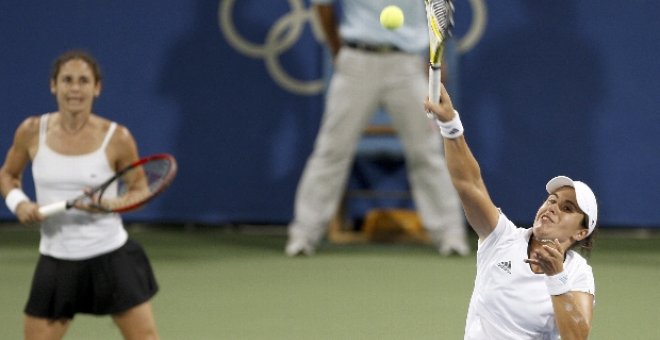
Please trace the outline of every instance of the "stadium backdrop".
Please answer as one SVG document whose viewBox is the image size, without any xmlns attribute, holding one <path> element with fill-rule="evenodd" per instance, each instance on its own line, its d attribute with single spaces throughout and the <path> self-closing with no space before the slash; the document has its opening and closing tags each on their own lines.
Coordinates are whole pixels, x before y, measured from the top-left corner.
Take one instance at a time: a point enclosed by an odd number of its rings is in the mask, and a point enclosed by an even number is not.
<svg viewBox="0 0 660 340">
<path fill-rule="evenodd" d="M 0 151 L 6 152 L 16 127 L 25 117 L 55 109 L 48 87 L 49 63 L 65 49 L 84 47 L 98 57 L 105 73 L 104 89 L 94 111 L 128 126 L 138 139 L 142 153 L 171 152 L 180 160 L 180 174 L 172 188 L 148 208 L 129 216 L 140 221 L 189 221 L 207 223 L 285 223 L 291 218 L 295 188 L 318 128 L 323 104 L 324 52 L 306 0 L 241 0 L 183 1 L 174 0 L 114 1 L 64 0 L 53 2 L 31 0 L 0 3 L 0 54 L 2 118 L 0 128 Z M 513 219 L 527 224 L 544 196 L 544 181 L 559 173 L 585 180 L 594 187 L 600 202 L 602 226 L 660 227 L 660 180 L 660 111 L 660 62 L 660 44 L 649 36 L 660 30 L 660 1 L 635 0 L 622 7 L 618 1 L 589 1 L 458 0 L 458 36 L 465 39 L 460 67 L 461 109 L 469 140 L 479 160 L 494 201 Z M 0 219 L 12 219 L 7 209 L 0 209 Z M 404 172 L 397 172 L 398 181 L 405 181 Z M 32 192 L 29 173 L 26 191 Z"/>
</svg>

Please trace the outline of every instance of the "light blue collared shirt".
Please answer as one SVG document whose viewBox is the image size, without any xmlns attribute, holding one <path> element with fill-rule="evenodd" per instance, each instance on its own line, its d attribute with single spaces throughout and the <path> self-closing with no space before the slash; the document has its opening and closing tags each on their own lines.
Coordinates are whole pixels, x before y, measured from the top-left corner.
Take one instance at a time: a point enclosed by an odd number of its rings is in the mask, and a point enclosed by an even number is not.
<svg viewBox="0 0 660 340">
<path fill-rule="evenodd" d="M 425 6 L 423 0 L 339 0 L 342 8 L 342 15 L 340 25 L 340 35 L 344 41 L 353 41 L 376 45 L 383 44 L 391 44 L 409 53 L 425 53 L 428 48 L 428 33 L 426 21 Z M 401 8 L 404 14 L 404 25 L 398 29 L 390 30 L 383 28 L 380 24 L 380 13 L 387 5 L 395 5 Z M 310 0 L 314 4 L 331 4 L 338 0 Z"/>
</svg>

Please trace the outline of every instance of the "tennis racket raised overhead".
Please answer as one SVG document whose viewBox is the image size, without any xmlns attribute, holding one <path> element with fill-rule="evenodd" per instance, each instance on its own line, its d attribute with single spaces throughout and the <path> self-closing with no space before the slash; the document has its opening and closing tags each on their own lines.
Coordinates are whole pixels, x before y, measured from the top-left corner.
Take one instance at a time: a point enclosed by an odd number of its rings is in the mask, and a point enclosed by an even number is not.
<svg viewBox="0 0 660 340">
<path fill-rule="evenodd" d="M 83 204 L 101 212 L 125 212 L 137 209 L 165 190 L 175 177 L 177 170 L 177 164 L 175 158 L 168 154 L 157 154 L 141 159 L 124 168 L 102 184 L 86 191 L 83 195 L 71 200 L 53 203 L 39 208 L 39 212 L 46 217 L 61 213 L 79 204 Z"/>
<path fill-rule="evenodd" d="M 454 25 L 453 17 L 454 11 L 453 1 L 449 0 L 425 0 L 429 36 L 430 50 L 429 87 L 429 100 L 434 103 L 439 102 L 440 92 L 442 55 L 443 55 L 445 42 L 451 35 L 451 30 Z M 428 113 L 429 118 L 434 118 L 432 114 Z"/>
</svg>

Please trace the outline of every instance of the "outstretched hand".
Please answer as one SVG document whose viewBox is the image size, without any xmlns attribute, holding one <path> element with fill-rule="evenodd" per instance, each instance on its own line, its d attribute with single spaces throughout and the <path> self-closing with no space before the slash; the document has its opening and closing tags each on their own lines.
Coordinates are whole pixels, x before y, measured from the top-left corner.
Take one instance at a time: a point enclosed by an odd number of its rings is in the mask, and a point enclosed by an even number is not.
<svg viewBox="0 0 660 340">
<path fill-rule="evenodd" d="M 549 241 L 531 252 L 529 259 L 525 259 L 524 261 L 537 267 L 544 273 L 549 276 L 551 276 L 563 272 L 564 251 L 558 239 L 553 240 L 555 241 Z"/>
<path fill-rule="evenodd" d="M 442 122 L 446 122 L 451 120 L 455 117 L 454 109 L 453 105 L 444 85 L 441 85 L 441 93 L 439 103 L 434 103 L 430 102 L 428 96 L 424 103 L 424 107 L 426 111 L 433 114 L 435 118 L 436 118 Z"/>
</svg>

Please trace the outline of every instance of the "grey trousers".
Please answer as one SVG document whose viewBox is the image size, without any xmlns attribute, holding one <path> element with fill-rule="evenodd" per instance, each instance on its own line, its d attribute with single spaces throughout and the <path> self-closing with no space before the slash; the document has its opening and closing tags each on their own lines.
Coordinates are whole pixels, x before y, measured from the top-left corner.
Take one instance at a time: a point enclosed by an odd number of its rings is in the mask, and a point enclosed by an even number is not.
<svg viewBox="0 0 660 340">
<path fill-rule="evenodd" d="M 442 235 L 450 234 L 454 237 L 465 237 L 464 217 L 457 194 L 452 186 L 442 151 L 442 140 L 435 124 L 427 118 L 423 108 L 423 101 L 428 91 L 425 63 L 421 55 L 402 53 L 372 53 L 344 47 L 340 51 L 335 62 L 335 69 L 327 93 L 325 112 L 313 151 L 305 166 L 296 194 L 293 220 L 289 226 L 289 237 L 304 237 L 315 246 L 323 238 L 330 221 L 337 209 L 344 191 L 358 141 L 375 111 L 382 106 L 389 115 L 403 146 L 408 174 L 415 206 L 429 235 L 438 244 Z"/>
</svg>

